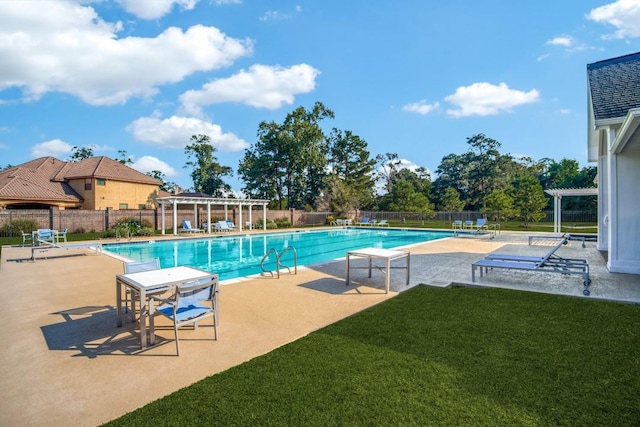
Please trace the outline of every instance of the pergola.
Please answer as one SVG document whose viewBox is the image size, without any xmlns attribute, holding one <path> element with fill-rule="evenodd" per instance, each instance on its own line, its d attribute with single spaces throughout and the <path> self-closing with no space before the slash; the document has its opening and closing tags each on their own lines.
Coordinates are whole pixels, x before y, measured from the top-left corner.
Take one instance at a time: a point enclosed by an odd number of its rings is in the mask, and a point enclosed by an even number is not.
<svg viewBox="0 0 640 427">
<path fill-rule="evenodd" d="M 242 199 L 220 198 L 201 196 L 173 195 L 175 196 L 160 197 L 155 200 L 161 205 L 162 219 L 162 234 L 165 234 L 165 205 L 170 204 L 173 210 L 173 234 L 177 235 L 178 220 L 177 215 L 177 205 L 182 204 L 192 204 L 194 208 L 194 214 L 196 225 L 198 222 L 198 205 L 207 205 L 207 232 L 211 234 L 211 223 L 209 219 L 211 216 L 211 206 L 224 206 L 225 219 L 228 219 L 228 206 L 239 207 L 239 222 L 238 227 L 241 232 L 243 228 L 243 207 L 248 207 L 249 222 L 252 223 L 252 206 L 263 206 L 263 212 L 262 219 L 263 225 L 263 229 L 266 230 L 266 218 L 267 206 L 270 200 L 254 199 Z"/>
<path fill-rule="evenodd" d="M 561 202 L 563 196 L 585 196 L 598 195 L 598 188 L 571 188 L 561 189 L 557 189 L 548 189 L 544 192 L 554 197 L 554 233 L 561 233 Z"/>
</svg>

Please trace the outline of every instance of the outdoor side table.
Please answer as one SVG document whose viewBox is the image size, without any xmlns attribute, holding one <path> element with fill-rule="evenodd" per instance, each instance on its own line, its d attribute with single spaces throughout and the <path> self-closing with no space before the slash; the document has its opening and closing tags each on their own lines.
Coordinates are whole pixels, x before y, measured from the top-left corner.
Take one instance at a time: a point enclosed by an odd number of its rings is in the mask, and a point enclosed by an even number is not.
<svg viewBox="0 0 640 427">
<path fill-rule="evenodd" d="M 346 285 L 350 285 L 350 269 L 368 269 L 368 277 L 372 278 L 372 269 L 376 268 L 386 274 L 385 283 L 385 289 L 388 294 L 390 287 L 390 276 L 392 268 L 402 268 L 406 269 L 406 284 L 409 285 L 410 275 L 410 252 L 406 251 L 382 249 L 380 248 L 366 248 L 347 252 L 346 257 Z M 364 258 L 368 260 L 368 266 L 363 266 L 355 267 L 351 265 L 351 257 Z M 406 266 L 391 267 L 391 261 L 402 259 L 403 257 L 406 261 Z M 375 265 L 374 260 L 381 260 L 385 262 L 384 266 Z"/>
</svg>

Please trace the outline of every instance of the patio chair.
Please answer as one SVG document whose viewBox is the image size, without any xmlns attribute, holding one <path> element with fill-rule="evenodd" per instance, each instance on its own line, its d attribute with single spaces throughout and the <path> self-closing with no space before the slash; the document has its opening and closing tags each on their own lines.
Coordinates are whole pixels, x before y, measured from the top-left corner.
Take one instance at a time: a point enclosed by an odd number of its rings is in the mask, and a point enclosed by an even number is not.
<svg viewBox="0 0 640 427">
<path fill-rule="evenodd" d="M 387 226 L 388 228 L 389 224 L 388 221 L 385 219 L 384 219 L 380 221 L 375 225 L 380 226 Z"/>
<path fill-rule="evenodd" d="M 53 230 L 49 229 L 38 229 L 36 232 L 36 242 L 34 243 L 41 243 L 54 244 L 54 234 Z"/>
<path fill-rule="evenodd" d="M 54 233 L 54 237 L 57 245 L 62 239 L 66 244 L 67 240 L 67 235 L 68 229 L 66 228 L 61 231 L 57 231 Z"/>
<path fill-rule="evenodd" d="M 454 220 L 454 222 L 452 224 L 452 228 L 455 229 L 461 229 L 463 228 L 463 224 L 462 220 L 457 219 L 459 220 Z"/>
<path fill-rule="evenodd" d="M 139 261 L 124 262 L 124 272 L 125 274 L 156 270 L 161 268 L 159 259 L 155 258 L 156 259 L 150 259 Z M 133 290 L 127 287 L 125 293 L 125 311 L 128 312 L 130 304 L 134 318 L 136 313 L 135 306 L 136 299 L 139 299 L 139 294 Z M 167 289 L 163 289 L 156 291 L 159 293 L 165 292 Z"/>
<path fill-rule="evenodd" d="M 539 272 L 545 272 L 558 273 L 567 275 L 576 274 L 582 276 L 584 289 L 582 293 L 586 296 L 590 295 L 589 287 L 591 283 L 589 275 L 589 267 L 587 259 L 578 259 L 564 258 L 556 255 L 555 252 L 563 245 L 567 243 L 569 236 L 565 235 L 558 244 L 554 247 L 543 257 L 527 256 L 504 254 L 490 254 L 484 259 L 477 261 L 472 264 L 472 282 L 475 282 L 475 272 L 476 268 L 480 268 L 480 276 L 482 277 L 483 273 L 495 268 Z"/>
<path fill-rule="evenodd" d="M 226 222 L 230 230 L 236 230 L 238 229 L 235 225 L 233 221 L 229 220 L 226 220 Z"/>
<path fill-rule="evenodd" d="M 193 228 L 190 221 L 185 219 L 186 220 L 182 220 L 182 232 L 189 233 L 199 233 L 203 231 L 202 229 L 197 228 Z"/>
<path fill-rule="evenodd" d="M 175 292 L 172 298 L 162 298 L 155 296 L 151 297 L 152 303 L 155 299 L 163 304 L 154 310 L 154 315 L 161 315 L 172 321 L 174 325 L 175 338 L 177 355 L 180 355 L 179 340 L 178 329 L 184 326 L 193 324 L 196 330 L 198 321 L 208 318 L 213 318 L 214 338 L 217 341 L 217 329 L 218 319 L 217 304 L 218 282 L 217 276 L 215 276 L 179 285 L 175 288 Z M 150 321 L 152 329 L 153 327 L 153 316 Z M 206 306 L 203 302 L 207 302 Z"/>
<path fill-rule="evenodd" d="M 472 229 L 473 227 L 473 221 L 471 220 L 466 220 L 464 223 L 463 228 L 468 229 Z"/>
<path fill-rule="evenodd" d="M 21 231 L 22 242 L 22 246 L 26 246 L 27 244 L 32 245 L 33 243 L 33 234 L 32 232 L 26 233 L 23 231 Z"/>
</svg>

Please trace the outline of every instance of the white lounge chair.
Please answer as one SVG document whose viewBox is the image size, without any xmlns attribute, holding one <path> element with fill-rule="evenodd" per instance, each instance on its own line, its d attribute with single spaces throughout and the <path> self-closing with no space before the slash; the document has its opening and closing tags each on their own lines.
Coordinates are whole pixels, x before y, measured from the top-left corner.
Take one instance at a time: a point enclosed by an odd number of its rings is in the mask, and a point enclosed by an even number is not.
<svg viewBox="0 0 640 427">
<path fill-rule="evenodd" d="M 231 227 L 230 229 L 228 222 L 223 220 L 224 221 L 219 221 L 215 224 L 214 229 L 217 233 L 219 231 L 222 232 L 229 232 L 231 231 Z"/>
<path fill-rule="evenodd" d="M 190 221 L 185 219 L 186 220 L 182 220 L 182 227 L 181 232 L 188 233 L 198 233 L 203 232 L 203 230 L 198 228 L 193 228 Z"/>
<path fill-rule="evenodd" d="M 381 220 L 375 225 L 380 226 L 387 226 L 388 228 L 389 224 L 388 221 L 385 219 Z"/>
<path fill-rule="evenodd" d="M 370 220 L 368 217 L 364 217 L 361 222 L 358 223 L 358 225 L 368 225 Z"/>
</svg>

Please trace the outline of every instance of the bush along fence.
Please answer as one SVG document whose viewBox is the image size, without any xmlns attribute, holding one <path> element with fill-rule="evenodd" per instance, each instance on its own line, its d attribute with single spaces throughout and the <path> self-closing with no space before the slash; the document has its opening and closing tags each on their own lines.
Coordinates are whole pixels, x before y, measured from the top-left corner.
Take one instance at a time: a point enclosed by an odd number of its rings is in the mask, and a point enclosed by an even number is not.
<svg viewBox="0 0 640 427">
<path fill-rule="evenodd" d="M 67 229 L 69 233 L 104 232 L 119 230 L 123 234 L 125 229 L 136 229 L 139 234 L 151 234 L 162 227 L 162 213 L 160 209 L 129 210 L 116 210 L 110 209 L 94 211 L 82 210 L 60 210 L 55 208 L 33 210 L 29 209 L 19 210 L 8 209 L 0 211 L 0 237 L 13 237 L 21 235 L 22 231 L 27 232 L 42 228 L 61 230 Z M 357 221 L 365 217 L 387 220 L 400 223 L 431 220 L 447 222 L 458 219 L 465 220 L 475 220 L 486 215 L 476 211 L 446 212 L 441 211 L 431 218 L 426 218 L 422 213 L 412 212 L 362 211 L 345 216 Z M 328 224 L 327 217 L 345 217 L 332 212 L 309 212 L 292 210 L 267 210 L 267 228 L 286 228 L 292 226 L 320 226 Z M 207 209 L 197 209 L 197 219 L 195 210 L 187 206 L 183 209 L 178 209 L 177 220 L 179 226 L 184 218 L 200 226 L 207 221 Z M 597 222 L 596 214 L 579 211 L 562 211 L 562 219 L 563 223 Z M 238 224 L 240 216 L 237 209 L 230 209 L 226 212 L 222 209 L 211 209 L 210 221 L 213 222 L 227 218 Z M 262 228 L 262 209 L 252 211 L 251 219 L 253 224 Z M 173 229 L 173 212 L 169 210 L 165 212 L 165 227 L 168 232 Z M 553 222 L 553 211 L 547 211 L 542 222 Z M 249 220 L 249 212 L 245 209 L 242 213 L 243 228 Z"/>
</svg>

